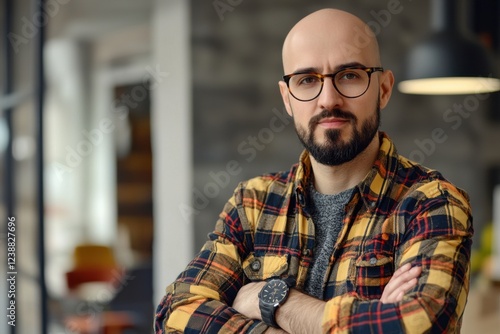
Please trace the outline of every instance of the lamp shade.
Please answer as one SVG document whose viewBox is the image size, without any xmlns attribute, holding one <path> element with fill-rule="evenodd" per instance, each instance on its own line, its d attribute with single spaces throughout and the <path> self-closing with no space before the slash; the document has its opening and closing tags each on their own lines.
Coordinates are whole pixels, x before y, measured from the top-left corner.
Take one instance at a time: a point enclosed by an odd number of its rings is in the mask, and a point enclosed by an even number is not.
<svg viewBox="0 0 500 334">
<path fill-rule="evenodd" d="M 435 19 L 435 29 L 429 36 L 412 48 L 407 57 L 405 65 L 405 79 L 398 84 L 398 88 L 401 92 L 411 94 L 425 94 L 436 95 L 483 93 L 500 90 L 500 79 L 494 77 L 493 64 L 492 58 L 480 43 L 460 32 L 455 26 L 449 16 L 455 14 L 448 8 L 442 8 L 448 16 L 442 19 Z M 437 1 L 442 5 L 438 9 L 448 2 L 444 1 Z"/>
</svg>

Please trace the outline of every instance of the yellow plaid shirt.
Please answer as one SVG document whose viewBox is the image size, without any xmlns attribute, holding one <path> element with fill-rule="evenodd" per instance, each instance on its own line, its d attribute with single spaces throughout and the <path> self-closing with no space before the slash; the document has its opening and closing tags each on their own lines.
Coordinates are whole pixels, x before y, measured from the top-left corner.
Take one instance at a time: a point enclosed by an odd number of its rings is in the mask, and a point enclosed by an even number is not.
<svg viewBox="0 0 500 334">
<path fill-rule="evenodd" d="M 327 301 L 322 324 L 324 333 L 390 333 L 459 332 L 468 293 L 472 226 L 472 216 L 467 194 L 444 179 L 441 174 L 418 165 L 398 155 L 392 142 L 384 133 L 380 133 L 381 146 L 378 157 L 369 173 L 357 187 L 345 209 L 343 225 L 331 257 L 324 284 L 324 300 Z M 275 276 L 296 276 L 298 290 L 302 290 L 311 266 L 314 246 L 314 225 L 307 211 L 306 187 L 312 172 L 308 153 L 304 151 L 299 162 L 286 172 L 265 175 L 240 183 L 220 215 L 214 231 L 200 252 L 172 284 L 167 287 L 167 292 L 157 309 L 154 326 L 157 333 L 261 333 L 268 328 L 265 324 L 237 313 L 231 306 L 240 288 L 248 282 L 263 280 Z M 384 288 L 397 268 L 409 262 L 421 266 L 423 270 L 416 287 L 407 293 L 401 302 L 384 304 L 379 301 Z"/>
</svg>

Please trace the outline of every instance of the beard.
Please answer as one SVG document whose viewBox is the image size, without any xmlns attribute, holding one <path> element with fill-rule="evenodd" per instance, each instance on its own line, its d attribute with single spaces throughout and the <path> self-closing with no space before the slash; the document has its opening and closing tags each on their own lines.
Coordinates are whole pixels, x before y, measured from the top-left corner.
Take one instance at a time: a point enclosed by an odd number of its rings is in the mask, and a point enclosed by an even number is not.
<svg viewBox="0 0 500 334">
<path fill-rule="evenodd" d="M 295 123 L 296 132 L 299 139 L 305 148 L 318 163 L 330 166 L 337 166 L 352 160 L 367 148 L 377 133 L 380 126 L 380 101 L 378 100 L 376 105 L 374 117 L 364 121 L 360 128 L 358 126 L 358 118 L 351 112 L 338 109 L 324 110 L 318 115 L 314 116 L 309 123 L 309 131 Z M 316 142 L 314 138 L 314 131 L 321 120 L 330 117 L 335 117 L 349 120 L 353 128 L 352 138 L 345 143 L 341 138 L 341 129 L 327 129 L 325 132 L 326 142 L 322 144 Z"/>
</svg>

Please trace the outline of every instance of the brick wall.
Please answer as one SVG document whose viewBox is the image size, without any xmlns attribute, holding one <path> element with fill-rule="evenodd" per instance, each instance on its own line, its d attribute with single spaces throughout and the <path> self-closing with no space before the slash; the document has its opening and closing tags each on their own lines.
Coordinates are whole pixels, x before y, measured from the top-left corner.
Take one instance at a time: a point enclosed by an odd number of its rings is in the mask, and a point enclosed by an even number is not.
<svg viewBox="0 0 500 334">
<path fill-rule="evenodd" d="M 195 246 L 197 251 L 206 239 L 206 234 L 212 230 L 219 213 L 239 181 L 267 172 L 288 169 L 291 164 L 296 162 L 301 149 L 290 119 L 285 117 L 277 83 L 282 75 L 281 54 L 282 43 L 289 29 L 301 18 L 311 12 L 324 7 L 334 7 L 352 12 L 370 24 L 377 34 L 381 48 L 383 66 L 392 69 L 398 82 L 402 75 L 403 59 L 408 48 L 429 32 L 429 2 L 403 0 L 365 1 L 308 1 L 222 0 L 218 1 L 192 0 L 192 58 L 193 70 L 194 186 L 193 195 Z M 500 162 L 490 143 L 498 125 L 487 125 L 488 99 L 474 106 L 474 100 L 465 96 L 451 97 L 428 97 L 403 95 L 395 89 L 390 103 L 382 113 L 382 127 L 395 141 L 400 153 L 437 169 L 471 195 L 477 230 L 490 218 L 490 196 L 488 192 L 486 173 L 489 166 Z M 444 116 L 448 108 L 465 103 L 471 110 L 470 115 L 452 122 Z M 442 141 L 431 144 L 433 131 L 437 128 L 443 129 Z M 270 123 L 279 125 L 279 131 L 270 130 Z M 396 8 L 390 16 L 388 8 Z"/>
</svg>

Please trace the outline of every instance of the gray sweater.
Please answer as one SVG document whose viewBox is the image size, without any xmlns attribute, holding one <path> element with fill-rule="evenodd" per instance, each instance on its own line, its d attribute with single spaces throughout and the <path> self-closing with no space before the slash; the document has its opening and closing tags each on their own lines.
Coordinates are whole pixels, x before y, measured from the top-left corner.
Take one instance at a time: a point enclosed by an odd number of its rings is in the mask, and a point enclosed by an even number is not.
<svg viewBox="0 0 500 334">
<path fill-rule="evenodd" d="M 339 234 L 341 230 L 345 212 L 345 207 L 352 195 L 354 188 L 349 189 L 334 195 L 325 195 L 318 192 L 311 183 L 309 187 L 309 199 L 308 208 L 315 226 L 315 245 L 313 255 L 313 263 L 305 285 L 305 291 L 309 294 L 323 300 L 324 282 L 326 281 L 327 269 L 329 265 L 329 261 Z"/>
</svg>

